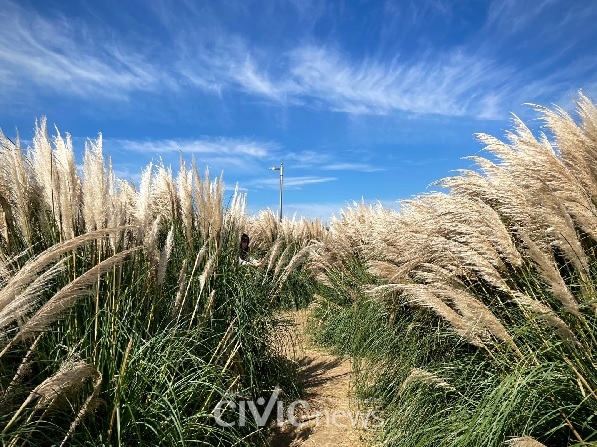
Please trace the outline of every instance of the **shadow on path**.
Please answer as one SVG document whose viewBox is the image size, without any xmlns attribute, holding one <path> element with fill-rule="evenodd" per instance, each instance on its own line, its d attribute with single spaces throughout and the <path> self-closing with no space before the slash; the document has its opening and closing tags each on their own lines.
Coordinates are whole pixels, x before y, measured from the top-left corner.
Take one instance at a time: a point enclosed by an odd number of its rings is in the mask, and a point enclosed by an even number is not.
<svg viewBox="0 0 597 447">
<path fill-rule="evenodd" d="M 306 348 L 304 338 L 304 327 L 305 315 L 299 311 L 293 316 L 296 323 L 297 337 L 295 338 L 302 346 L 298 346 L 300 354 L 295 357 L 299 367 L 299 376 L 305 391 L 302 399 L 308 403 L 308 408 L 296 407 L 295 418 L 301 425 L 297 427 L 287 421 L 280 427 L 276 427 L 273 431 L 269 446 L 276 447 L 320 446 L 325 447 L 337 446 L 352 447 L 362 447 L 366 445 L 360 440 L 362 431 L 356 429 L 350 422 L 349 416 L 351 412 L 350 397 L 351 361 L 320 351 Z M 320 416 L 326 414 L 345 415 L 344 419 L 338 418 L 338 423 L 329 423 L 336 420 Z"/>
</svg>

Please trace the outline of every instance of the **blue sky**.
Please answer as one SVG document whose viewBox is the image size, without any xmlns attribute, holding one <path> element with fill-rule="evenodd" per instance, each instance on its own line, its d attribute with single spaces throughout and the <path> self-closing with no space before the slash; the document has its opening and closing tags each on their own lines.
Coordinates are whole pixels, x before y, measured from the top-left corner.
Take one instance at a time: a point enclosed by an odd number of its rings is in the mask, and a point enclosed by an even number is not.
<svg viewBox="0 0 597 447">
<path fill-rule="evenodd" d="M 151 0 L 131 1 L 0 0 L 0 127 L 11 138 L 17 128 L 23 141 L 31 140 L 35 119 L 45 114 L 50 125 L 72 135 L 80 161 L 85 139 L 103 135 L 105 154 L 111 156 L 118 176 L 137 182 L 142 168 L 160 158 L 177 170 L 181 151 L 188 161 L 193 155 L 202 169 L 208 164 L 213 174 L 223 173 L 230 195 L 236 183 L 248 193 L 248 210 L 278 207 L 278 175 L 267 168 L 285 162 L 285 213 L 326 218 L 353 200 L 382 201 L 385 205 L 430 190 L 428 184 L 471 164 L 463 156 L 478 154 L 482 148 L 472 135 L 480 131 L 501 137 L 510 126 L 510 111 L 539 128 L 536 116 L 524 103 L 557 104 L 571 110 L 578 90 L 597 98 L 597 2 L 580 0 L 410 1 L 329 1 L 307 0 L 232 1 Z"/>
</svg>

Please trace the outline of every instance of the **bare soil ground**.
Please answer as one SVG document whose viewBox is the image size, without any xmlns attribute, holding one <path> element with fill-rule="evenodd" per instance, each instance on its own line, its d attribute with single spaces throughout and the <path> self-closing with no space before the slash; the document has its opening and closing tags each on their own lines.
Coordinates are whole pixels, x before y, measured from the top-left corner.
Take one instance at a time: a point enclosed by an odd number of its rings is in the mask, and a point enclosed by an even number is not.
<svg viewBox="0 0 597 447">
<path fill-rule="evenodd" d="M 275 428 L 270 444 L 272 447 L 323 446 L 364 447 L 367 433 L 363 428 L 362 420 L 355 421 L 358 416 L 356 402 L 351 399 L 351 362 L 310 346 L 305 336 L 305 329 L 309 310 L 302 310 L 287 314 L 295 323 L 292 346 L 285 347 L 286 354 L 299 364 L 301 380 L 305 389 L 305 395 L 301 398 L 308 403 L 308 408 L 295 412 L 297 422 L 302 423 L 298 427 L 287 421 L 282 427 Z"/>
</svg>

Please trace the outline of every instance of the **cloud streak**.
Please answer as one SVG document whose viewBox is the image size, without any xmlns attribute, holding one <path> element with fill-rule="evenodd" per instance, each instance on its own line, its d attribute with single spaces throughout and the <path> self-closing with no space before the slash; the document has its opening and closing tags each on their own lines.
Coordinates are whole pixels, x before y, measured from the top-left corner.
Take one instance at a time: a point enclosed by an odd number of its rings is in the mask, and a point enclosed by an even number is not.
<svg viewBox="0 0 597 447">
<path fill-rule="evenodd" d="M 250 51 L 240 38 L 234 37 L 215 49 L 203 49 L 199 58 L 189 63 L 179 63 L 178 68 L 194 85 L 207 91 L 238 90 L 278 104 L 291 105 L 305 105 L 353 114 L 372 114 L 385 115 L 396 111 L 450 115 L 479 114 L 477 105 L 491 102 L 490 91 L 501 87 L 512 73 L 512 69 L 500 66 L 491 60 L 457 50 L 441 56 L 430 54 L 418 60 L 383 60 L 369 59 L 353 60 L 339 51 L 325 46 L 298 46 L 278 56 L 278 65 L 286 68 L 282 70 L 269 67 L 270 54 L 264 54 L 261 59 Z"/>
<path fill-rule="evenodd" d="M 154 95 L 166 95 L 191 89 L 223 98 L 227 92 L 241 93 L 276 106 L 299 106 L 355 114 L 387 115 L 399 112 L 453 116 L 472 116 L 491 119 L 504 117 L 512 102 L 528 91 L 532 79 L 534 92 L 553 92 L 569 84 L 576 74 L 584 80 L 597 68 L 597 61 L 590 59 L 572 73 L 564 66 L 543 75 L 525 67 L 518 67 L 512 59 L 500 59 L 495 42 L 502 46 L 508 43 L 504 27 L 514 23 L 510 36 L 521 33 L 531 23 L 537 21 L 553 2 L 528 11 L 521 11 L 517 3 L 510 0 L 493 2 L 479 36 L 489 44 L 477 45 L 473 42 L 444 48 L 431 47 L 408 56 L 387 50 L 374 56 L 349 54 L 332 41 L 325 42 L 310 38 L 281 43 L 275 41 L 255 43 L 240 31 L 229 32 L 208 8 L 196 8 L 188 2 L 186 12 L 165 6 L 155 14 L 165 30 L 161 37 L 143 36 L 148 45 L 139 45 L 106 22 L 89 23 L 62 15 L 44 16 L 13 1 L 5 1 L 0 12 L 0 85 L 4 97 L 33 85 L 37 90 L 84 97 L 128 101 L 133 93 L 142 92 Z M 432 2 L 433 7 L 449 20 L 454 13 L 441 2 Z"/>
<path fill-rule="evenodd" d="M 97 36 L 99 29 L 89 28 L 86 24 L 58 16 L 51 19 L 31 11 L 27 11 L 16 3 L 8 1 L 3 3 L 0 13 L 0 66 L 11 75 L 0 77 L 0 86 L 9 90 L 22 89 L 25 80 L 28 84 L 52 90 L 57 93 L 80 96 L 108 97 L 114 99 L 124 99 L 131 91 L 147 91 L 159 85 L 173 88 L 174 82 L 137 54 L 112 43 L 102 43 L 103 36 Z"/>
<path fill-rule="evenodd" d="M 306 185 L 330 182 L 338 179 L 334 177 L 299 176 L 284 176 L 283 183 L 284 187 L 293 188 L 299 188 Z M 252 186 L 260 187 L 279 188 L 279 177 L 274 177 L 272 178 L 265 178 L 257 179 L 251 182 Z"/>
<path fill-rule="evenodd" d="M 184 139 L 144 140 L 104 139 L 104 148 L 118 157 L 126 156 L 128 159 L 132 155 L 139 160 L 146 160 L 146 162 L 157 157 L 164 163 L 178 165 L 180 155 L 185 159 L 189 156 L 193 157 L 200 168 L 207 166 L 218 171 L 251 173 L 255 171 L 264 170 L 272 155 L 278 153 L 279 147 L 277 143 L 246 138 L 237 138 L 215 137 L 184 140 Z"/>
<path fill-rule="evenodd" d="M 378 42 L 387 50 L 374 56 L 350 54 L 337 44 L 309 39 L 303 39 L 311 43 L 284 47 L 251 45 L 240 35 L 233 35 L 216 28 L 215 33 L 226 38 L 206 39 L 199 35 L 197 40 L 183 43 L 201 49 L 199 57 L 192 63 L 181 62 L 180 66 L 199 86 L 220 91 L 241 91 L 278 105 L 305 106 L 357 115 L 387 115 L 398 112 L 452 116 L 470 116 L 486 119 L 504 119 L 511 107 L 520 105 L 521 92 L 528 96 L 528 86 L 532 81 L 534 94 L 529 97 L 539 100 L 539 94 L 548 97 L 566 86 L 576 89 L 579 81 L 591 76 L 581 67 L 572 73 L 565 66 L 551 65 L 547 71 L 534 63 L 518 62 L 510 53 L 512 48 L 525 43 L 518 36 L 527 29 L 538 29 L 538 22 L 544 20 L 545 11 L 562 6 L 562 2 L 545 2 L 540 7 L 522 10 L 517 2 L 500 0 L 490 3 L 485 24 L 480 23 L 469 41 L 462 45 L 440 46 L 432 44 L 410 55 L 394 50 L 384 42 Z M 448 3 L 433 0 L 420 9 L 431 15 L 441 15 L 448 21 L 454 21 L 457 14 Z M 578 43 L 569 28 L 558 31 L 560 37 L 556 46 L 546 46 L 547 54 L 553 54 L 555 49 Z M 428 16 L 410 18 L 417 24 L 399 22 L 396 26 L 423 26 Z M 566 14 L 576 17 L 583 8 L 578 6 Z M 589 70 L 597 69 L 596 61 L 589 61 Z M 505 29 L 511 21 L 515 29 Z M 393 15 L 401 19 L 402 10 Z"/>
<path fill-rule="evenodd" d="M 483 87 L 488 84 L 499 85 L 508 74 L 506 68 L 501 68 L 491 61 L 475 57 L 459 51 L 455 51 L 440 58 L 430 57 L 415 61 L 405 61 L 393 60 L 385 63 L 375 60 L 363 60 L 352 64 L 339 53 L 322 47 L 306 47 L 298 49 L 292 53 L 291 84 L 298 86 L 296 94 L 325 100 L 331 109 L 357 114 L 387 114 L 393 111 L 405 111 L 419 113 L 434 113 L 446 115 L 463 115 L 472 111 L 475 102 L 483 97 Z"/>
<path fill-rule="evenodd" d="M 186 140 L 177 140 L 173 139 L 144 141 L 120 140 L 111 140 L 109 144 L 113 147 L 118 147 L 123 150 L 137 152 L 145 154 L 170 154 L 174 153 L 191 154 L 214 154 L 228 156 L 236 156 L 256 158 L 262 159 L 271 155 L 271 152 L 279 148 L 278 144 L 271 142 L 266 142 L 248 139 L 243 139 L 220 137 L 214 138 Z"/>
</svg>

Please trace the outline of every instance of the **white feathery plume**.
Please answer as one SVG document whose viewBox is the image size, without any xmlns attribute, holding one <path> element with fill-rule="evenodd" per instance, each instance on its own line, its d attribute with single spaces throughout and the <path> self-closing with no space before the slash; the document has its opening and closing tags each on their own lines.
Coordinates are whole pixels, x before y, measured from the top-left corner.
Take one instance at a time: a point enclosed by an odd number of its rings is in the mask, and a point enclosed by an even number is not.
<svg viewBox="0 0 597 447">
<path fill-rule="evenodd" d="M 202 262 L 208 250 L 208 241 L 207 240 L 199 251 L 196 257 L 191 273 L 189 280 L 186 285 L 186 288 L 184 294 L 180 300 L 176 300 L 180 302 L 176 307 L 178 310 L 178 314 L 177 321 L 180 320 L 185 303 L 189 290 L 191 286 L 192 280 L 199 266 Z"/>
<path fill-rule="evenodd" d="M 192 172 L 187 170 L 184 161 L 181 156 L 181 167 L 176 180 L 177 190 L 178 196 L 180 201 L 181 215 L 185 232 L 185 236 L 187 241 L 188 246 L 192 246 L 192 240 L 193 218 L 194 214 L 193 205 L 193 179 Z"/>
<path fill-rule="evenodd" d="M 157 246 L 158 244 L 158 236 L 161 225 L 162 219 L 161 215 L 158 215 L 153 222 L 151 226 L 151 231 L 145 235 L 143 242 L 148 257 L 158 263 L 160 254 Z"/>
<path fill-rule="evenodd" d="M 514 299 L 515 302 L 521 306 L 521 307 L 530 311 L 537 317 L 543 320 L 551 327 L 555 329 L 562 339 L 575 342 L 578 340 L 568 325 L 560 318 L 557 315 L 550 307 L 539 301 L 521 293 L 516 293 Z"/>
<path fill-rule="evenodd" d="M 0 311 L 10 303 L 22 290 L 25 286 L 31 282 L 50 264 L 64 254 L 88 242 L 111 234 L 123 230 L 123 226 L 118 228 L 97 230 L 74 238 L 55 245 L 46 250 L 27 262 L 8 282 L 0 291 Z"/>
<path fill-rule="evenodd" d="M 107 206 L 108 184 L 105 171 L 103 154 L 102 149 L 102 136 L 100 133 L 95 141 L 87 140 L 85 144 L 85 152 L 83 162 L 83 183 L 82 187 L 83 203 L 83 215 L 85 222 L 86 231 L 105 228 L 107 224 Z"/>
<path fill-rule="evenodd" d="M 451 391 L 456 391 L 454 387 L 450 385 L 447 381 L 441 378 L 437 374 L 418 368 L 413 368 L 410 373 L 407 377 L 403 382 L 398 393 L 400 396 L 412 383 L 423 383 L 434 387 L 441 388 Z"/>
<path fill-rule="evenodd" d="M 52 212 L 52 216 L 58 225 L 60 231 L 62 234 L 62 224 L 60 220 L 60 188 L 61 186 L 52 147 L 47 135 L 46 117 L 42 117 L 38 124 L 36 121 L 35 135 L 33 141 L 33 148 L 30 152 L 30 157 L 32 162 L 33 174 L 40 188 L 42 196 L 41 198 L 48 209 Z"/>
<path fill-rule="evenodd" d="M 580 315 L 578 303 L 566 285 L 555 265 L 553 258 L 548 258 L 545 254 L 529 236 L 522 230 L 517 233 L 525 245 L 528 253 L 530 257 L 542 275 L 542 278 L 546 281 L 555 297 L 559 299 L 566 311 L 575 315 Z"/>
<path fill-rule="evenodd" d="M 283 271 L 278 280 L 279 288 L 283 285 L 293 271 L 303 263 L 309 255 L 311 250 L 311 246 L 305 246 L 294 255 L 290 261 L 286 266 Z"/>
<path fill-rule="evenodd" d="M 45 380 L 32 391 L 3 429 L 2 434 L 4 434 L 17 419 L 24 409 L 33 401 L 37 401 L 35 408 L 38 409 L 51 406 L 60 398 L 68 394 L 79 391 L 87 380 L 91 378 L 97 377 L 99 373 L 94 365 L 88 364 L 82 361 L 68 360 L 63 363 L 55 374 Z"/>
<path fill-rule="evenodd" d="M 189 324 L 190 325 L 192 324 L 197 314 L 199 305 L 201 301 L 200 298 L 207 283 L 209 279 L 215 270 L 216 266 L 216 256 L 211 256 L 206 263 L 203 271 L 199 278 L 200 286 L 197 296 L 196 304 L 191 317 Z"/>
<path fill-rule="evenodd" d="M 407 302 L 423 307 L 426 307 L 431 309 L 439 316 L 448 322 L 456 332 L 464 338 L 470 343 L 478 347 L 486 348 L 483 342 L 478 329 L 466 322 L 449 306 L 431 291 L 423 285 L 412 284 L 410 285 L 398 285 L 405 295 L 411 299 Z"/>
<path fill-rule="evenodd" d="M 71 424 L 68 431 L 60 445 L 62 447 L 66 444 L 67 441 L 74 432 L 77 426 L 83 419 L 87 414 L 99 405 L 100 401 L 99 396 L 101 390 L 101 386 L 103 378 L 102 374 L 97 370 L 91 377 L 95 376 L 95 380 L 93 389 L 92 393 L 88 397 L 80 409 L 76 417 Z"/>
<path fill-rule="evenodd" d="M 162 285 L 164 281 L 168 263 L 171 253 L 173 247 L 174 235 L 174 226 L 172 225 L 168 233 L 166 240 L 165 245 L 160 255 L 157 268 L 157 281 L 158 285 Z"/>
<path fill-rule="evenodd" d="M 477 327 L 482 330 L 486 330 L 496 338 L 506 343 L 518 351 L 514 341 L 502 323 L 486 305 L 479 301 L 468 292 L 454 288 L 435 289 L 434 291 L 437 295 L 444 296 L 450 299 L 463 316 L 464 321 L 473 327 Z"/>
<path fill-rule="evenodd" d="M 64 270 L 64 260 L 61 260 L 51 268 L 40 275 L 31 283 L 9 303 L 0 311 L 0 333 L 2 333 L 2 329 L 14 321 L 24 321 L 26 316 L 40 299 L 42 293 L 46 290 L 49 283 L 59 274 Z"/>
<path fill-rule="evenodd" d="M 106 169 L 106 180 L 107 184 L 106 193 L 107 219 L 107 227 L 112 228 L 125 225 L 129 223 L 127 217 L 128 213 L 135 209 L 134 189 L 128 182 L 122 181 L 117 179 L 113 170 L 112 162 L 111 158 L 108 158 L 108 165 Z M 122 238 L 122 233 L 110 235 L 109 241 L 113 252 L 118 251 L 118 243 Z M 134 197 L 129 197 L 130 193 Z"/>
<path fill-rule="evenodd" d="M 168 221 L 176 220 L 180 213 L 180 205 L 174 180 L 172 176 L 172 171 L 171 167 L 166 168 L 161 160 L 156 168 L 157 170 L 153 186 L 151 198 L 151 206 L 154 215 L 161 214 Z"/>
<path fill-rule="evenodd" d="M 21 147 L 19 138 L 14 144 L 0 131 L 0 175 L 1 183 L 6 188 L 5 193 L 11 208 L 12 215 L 19 233 L 24 239 L 27 244 L 30 244 L 32 236 L 30 218 L 33 213 L 30 206 L 29 194 L 34 190 L 34 182 L 27 167 L 28 165 Z"/>
<path fill-rule="evenodd" d="M 278 277 L 279 274 L 285 263 L 286 263 L 286 259 L 290 254 L 292 250 L 291 244 L 287 245 L 282 253 L 279 257 L 276 263 L 276 265 L 274 269 L 274 277 Z"/>
<path fill-rule="evenodd" d="M 524 436 L 522 437 L 518 437 L 507 440 L 506 443 L 509 447 L 547 447 L 540 442 L 535 440 L 535 439 L 528 436 Z"/>
<path fill-rule="evenodd" d="M 182 263 L 181 269 L 179 273 L 178 282 L 179 285 L 172 311 L 172 315 L 176 315 L 180 311 L 181 305 L 183 300 L 184 292 L 187 286 L 186 281 L 186 275 L 187 259 L 184 259 Z"/>
<path fill-rule="evenodd" d="M 60 202 L 61 220 L 63 227 L 63 234 L 66 239 L 75 238 L 75 230 L 78 226 L 79 222 L 79 212 L 81 200 L 81 182 L 76 169 L 75 158 L 73 150 L 71 136 L 67 132 L 65 141 L 61 136 L 56 127 L 56 135 L 54 139 L 56 167 L 60 184 Z"/>
<path fill-rule="evenodd" d="M 8 225 L 6 219 L 6 215 L 4 211 L 0 209 L 0 237 L 2 237 L 2 241 L 1 239 L 0 242 L 1 244 L 2 242 L 6 244 L 8 243 Z"/>
<path fill-rule="evenodd" d="M 25 323 L 21 327 L 19 332 L 14 340 L 23 340 L 31 337 L 34 333 L 43 331 L 52 323 L 57 320 L 60 315 L 75 304 L 79 298 L 89 295 L 93 292 L 89 287 L 96 283 L 99 277 L 109 271 L 116 265 L 122 263 L 129 254 L 139 249 L 139 246 L 116 254 L 98 264 L 75 279 L 65 286 L 59 291 L 49 300 Z"/>
<path fill-rule="evenodd" d="M 136 223 L 139 227 L 139 233 L 142 241 L 144 238 L 145 234 L 152 219 L 151 207 L 152 185 L 153 164 L 150 162 L 148 166 L 143 170 L 140 183 L 139 192 L 137 196 L 136 207 L 134 215 Z"/>
<path fill-rule="evenodd" d="M 283 246 L 284 240 L 283 238 L 278 238 L 275 242 L 272 248 L 270 248 L 270 253 L 268 258 L 268 262 L 266 270 L 266 273 L 270 271 L 274 264 L 274 262 L 279 254 L 282 246 Z"/>
</svg>

